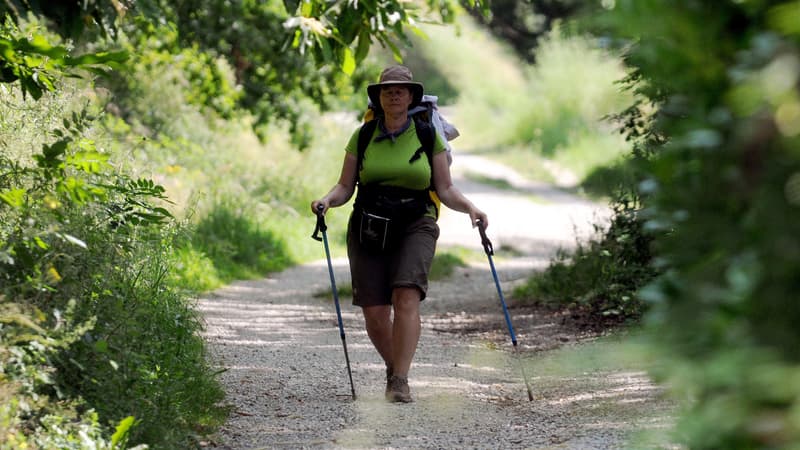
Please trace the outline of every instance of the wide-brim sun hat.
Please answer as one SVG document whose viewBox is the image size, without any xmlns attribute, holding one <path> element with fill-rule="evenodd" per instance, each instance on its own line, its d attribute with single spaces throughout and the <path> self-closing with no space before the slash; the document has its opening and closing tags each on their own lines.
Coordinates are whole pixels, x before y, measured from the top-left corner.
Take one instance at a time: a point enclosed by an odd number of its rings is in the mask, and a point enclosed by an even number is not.
<svg viewBox="0 0 800 450">
<path fill-rule="evenodd" d="M 423 84 L 419 82 L 414 81 L 412 73 L 407 67 L 400 65 L 385 68 L 380 76 L 379 82 L 368 85 L 367 90 L 368 96 L 374 108 L 380 109 L 380 91 L 382 87 L 393 85 L 398 85 L 407 86 L 411 91 L 413 99 L 409 109 L 413 108 L 421 102 L 424 90 Z"/>
</svg>

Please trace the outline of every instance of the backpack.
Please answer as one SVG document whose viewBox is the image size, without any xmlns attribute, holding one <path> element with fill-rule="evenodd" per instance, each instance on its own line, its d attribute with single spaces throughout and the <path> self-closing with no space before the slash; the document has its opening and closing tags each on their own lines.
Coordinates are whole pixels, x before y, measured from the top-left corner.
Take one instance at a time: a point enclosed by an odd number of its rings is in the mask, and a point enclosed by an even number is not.
<svg viewBox="0 0 800 450">
<path fill-rule="evenodd" d="M 411 163 L 420 157 L 424 151 L 432 170 L 433 167 L 432 154 L 436 134 L 440 135 L 445 145 L 448 163 L 452 164 L 452 148 L 448 142 L 460 135 L 459 131 L 440 114 L 437 105 L 438 97 L 431 95 L 423 95 L 420 104 L 409 110 L 409 115 L 414 120 L 416 132 L 421 146 L 408 162 Z M 363 165 L 364 154 L 378 124 L 376 112 L 370 101 L 363 118 L 363 124 L 360 128 L 357 143 L 357 177 Z M 429 195 L 436 209 L 436 215 L 438 216 L 441 202 L 435 192 L 433 185 L 433 174 L 431 174 L 431 182 L 429 188 Z"/>
</svg>

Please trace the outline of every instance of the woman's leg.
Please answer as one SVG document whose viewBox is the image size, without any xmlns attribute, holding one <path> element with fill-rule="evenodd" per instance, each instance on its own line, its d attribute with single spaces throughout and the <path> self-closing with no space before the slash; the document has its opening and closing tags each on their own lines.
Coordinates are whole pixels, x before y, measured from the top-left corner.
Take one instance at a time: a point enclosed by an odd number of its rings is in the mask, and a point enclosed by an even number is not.
<svg viewBox="0 0 800 450">
<path fill-rule="evenodd" d="M 365 319 L 366 330 L 369 337 L 374 346 L 389 368 L 392 366 L 392 353 L 393 343 L 391 315 L 392 305 L 377 305 L 375 306 L 366 306 L 362 308 Z"/>
<path fill-rule="evenodd" d="M 392 302 L 394 310 L 394 321 L 391 336 L 391 365 L 395 375 L 403 378 L 407 377 L 413 357 L 415 353 L 421 333 L 420 310 L 421 293 L 416 287 L 398 287 L 393 290 L 392 297 Z"/>
</svg>

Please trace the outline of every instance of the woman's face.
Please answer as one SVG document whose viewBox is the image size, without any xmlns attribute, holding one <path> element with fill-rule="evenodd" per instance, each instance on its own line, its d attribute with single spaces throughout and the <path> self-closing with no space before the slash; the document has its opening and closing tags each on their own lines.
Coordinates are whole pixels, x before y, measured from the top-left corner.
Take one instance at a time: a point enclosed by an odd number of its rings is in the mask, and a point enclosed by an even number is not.
<svg viewBox="0 0 800 450">
<path fill-rule="evenodd" d="M 382 87 L 380 91 L 380 101 L 383 111 L 388 114 L 396 113 L 402 113 L 407 111 L 413 100 L 411 91 L 408 87 L 400 85 L 401 86 L 390 86 Z"/>
</svg>

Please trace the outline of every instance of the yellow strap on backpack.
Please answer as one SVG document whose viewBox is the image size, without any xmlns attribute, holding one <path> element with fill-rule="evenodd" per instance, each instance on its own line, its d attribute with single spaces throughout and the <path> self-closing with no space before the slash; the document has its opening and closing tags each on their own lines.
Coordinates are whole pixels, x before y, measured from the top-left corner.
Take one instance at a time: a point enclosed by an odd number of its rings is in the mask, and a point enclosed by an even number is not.
<svg viewBox="0 0 800 450">
<path fill-rule="evenodd" d="M 362 123 L 365 123 L 375 119 L 375 114 L 373 109 L 371 108 L 367 108 L 364 114 L 362 121 Z"/>
<path fill-rule="evenodd" d="M 441 201 L 436 193 L 433 189 L 429 189 L 429 195 L 434 204 L 436 208 L 436 218 L 438 219 L 440 211 L 441 203 Z"/>
</svg>

